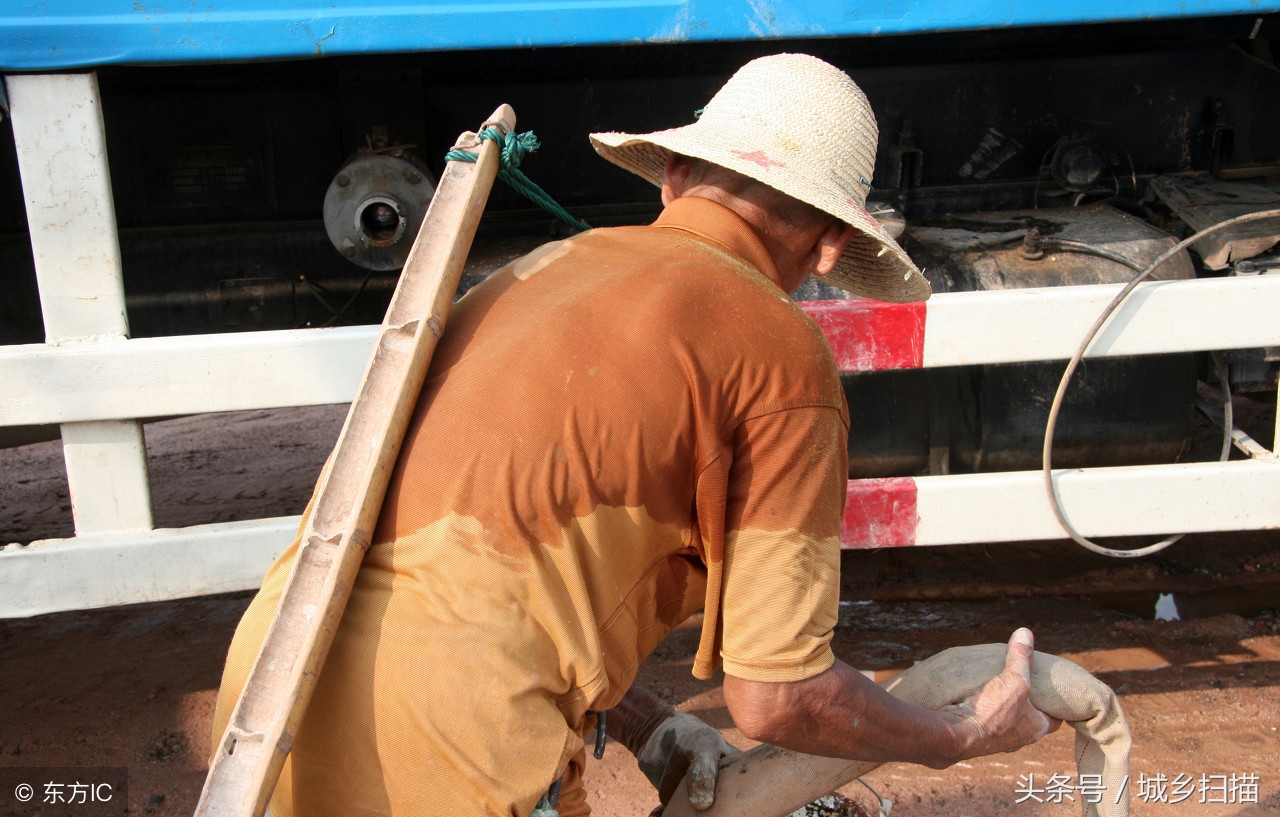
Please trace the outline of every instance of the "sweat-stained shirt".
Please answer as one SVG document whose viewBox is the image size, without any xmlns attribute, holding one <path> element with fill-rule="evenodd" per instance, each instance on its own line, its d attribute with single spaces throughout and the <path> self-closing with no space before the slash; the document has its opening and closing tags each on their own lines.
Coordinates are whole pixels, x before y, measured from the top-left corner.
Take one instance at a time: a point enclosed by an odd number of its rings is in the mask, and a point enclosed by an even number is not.
<svg viewBox="0 0 1280 817">
<path fill-rule="evenodd" d="M 833 664 L 829 641 L 838 615 L 839 529 L 846 489 L 848 415 L 831 353 L 819 329 L 782 291 L 772 260 L 753 230 L 732 211 L 703 198 L 676 199 L 652 226 L 597 229 L 541 248 L 498 271 L 454 305 L 394 472 L 375 535 L 270 809 L 276 817 L 528 815 L 550 784 L 565 774 L 562 816 L 588 813 L 580 783 L 589 711 L 616 706 L 645 658 L 676 625 L 701 608 L 706 612 L 693 674 L 704 679 L 717 667 L 749 681 L 796 681 L 818 674 Z M 282 591 L 297 543 L 269 571 L 232 644 L 215 717 L 215 742 L 221 734 Z"/>
</svg>

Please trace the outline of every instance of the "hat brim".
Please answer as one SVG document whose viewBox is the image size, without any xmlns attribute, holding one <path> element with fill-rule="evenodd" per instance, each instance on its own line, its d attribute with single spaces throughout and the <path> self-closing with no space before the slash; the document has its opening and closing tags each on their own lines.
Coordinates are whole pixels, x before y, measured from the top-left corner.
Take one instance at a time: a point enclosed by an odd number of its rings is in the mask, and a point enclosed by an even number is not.
<svg viewBox="0 0 1280 817">
<path fill-rule="evenodd" d="M 855 233 L 832 271 L 818 280 L 866 297 L 893 303 L 925 301 L 931 294 L 931 287 L 905 252 L 870 214 L 847 197 L 823 200 L 788 184 L 788 177 L 777 173 L 765 179 L 760 165 L 719 147 L 714 140 L 701 138 L 695 124 L 648 134 L 633 134 L 616 132 L 594 133 L 590 137 L 594 149 L 605 159 L 661 188 L 666 163 L 673 153 L 705 160 L 763 182 L 788 195 L 812 205 L 852 226 Z"/>
</svg>

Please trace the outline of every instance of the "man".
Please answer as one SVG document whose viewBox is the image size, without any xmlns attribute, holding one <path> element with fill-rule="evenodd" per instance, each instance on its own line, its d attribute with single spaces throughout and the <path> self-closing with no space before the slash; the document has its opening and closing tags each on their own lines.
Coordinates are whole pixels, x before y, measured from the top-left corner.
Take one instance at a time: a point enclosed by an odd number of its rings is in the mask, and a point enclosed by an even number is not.
<svg viewBox="0 0 1280 817">
<path fill-rule="evenodd" d="M 631 686 L 640 663 L 671 629 L 700 608 L 705 616 L 693 674 L 705 678 L 722 665 L 729 711 L 745 735 L 802 751 L 862 759 L 911 761 L 937 766 L 1035 741 L 1052 725 L 1026 699 L 1031 639 L 1012 642 L 1010 667 L 965 706 L 938 713 L 905 706 L 835 659 L 829 645 L 839 600 L 839 527 L 845 497 L 848 415 L 830 352 L 820 332 L 786 295 L 811 274 L 888 301 L 927 298 L 929 288 L 908 258 L 863 210 L 874 165 L 877 125 L 863 94 L 844 73 L 810 56 L 779 55 L 754 61 L 735 74 L 692 126 L 648 135 L 595 134 L 592 141 L 602 156 L 660 185 L 665 209 L 655 225 L 592 231 L 541 248 L 496 273 L 457 304 L 436 354 L 391 483 L 375 536 L 271 807 L 274 817 L 337 815 L 526 815 L 558 793 L 560 815 L 588 814 L 581 778 L 590 713 L 611 709 L 610 732 L 641 758 L 641 766 L 666 796 L 691 763 L 695 806 L 710 804 L 718 757 L 732 749 L 709 727 Z M 293 548 L 269 572 L 232 645 L 215 720 L 220 735 L 288 574 Z"/>
</svg>

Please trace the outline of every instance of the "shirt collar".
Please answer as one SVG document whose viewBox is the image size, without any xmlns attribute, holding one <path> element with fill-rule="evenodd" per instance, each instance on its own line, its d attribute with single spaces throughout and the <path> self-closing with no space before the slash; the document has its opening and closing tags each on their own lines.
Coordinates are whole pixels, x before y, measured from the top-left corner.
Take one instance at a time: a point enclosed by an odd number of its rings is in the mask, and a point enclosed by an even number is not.
<svg viewBox="0 0 1280 817">
<path fill-rule="evenodd" d="M 680 197 L 667 205 L 653 225 L 660 228 L 679 230 L 716 243 L 754 267 L 782 290 L 781 279 L 771 256 L 755 231 L 748 223 L 732 210 L 712 200 L 696 196 Z"/>
</svg>

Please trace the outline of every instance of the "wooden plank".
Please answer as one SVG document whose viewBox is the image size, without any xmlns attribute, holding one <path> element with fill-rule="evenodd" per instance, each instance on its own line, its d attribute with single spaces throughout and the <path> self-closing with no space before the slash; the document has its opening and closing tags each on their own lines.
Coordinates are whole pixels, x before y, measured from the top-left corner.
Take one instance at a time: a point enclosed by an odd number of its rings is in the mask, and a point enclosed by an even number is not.
<svg viewBox="0 0 1280 817">
<path fill-rule="evenodd" d="M 122 265 L 107 156 L 105 126 L 96 74 L 12 76 L 5 81 L 10 95 L 15 148 L 20 172 L 46 339 L 51 343 L 99 337 L 122 341 L 128 336 Z M 61 429 L 72 510 L 77 533 L 150 528 L 153 521 L 142 425 L 131 419 L 114 422 L 67 423 Z"/>
<path fill-rule="evenodd" d="M 299 523 L 299 517 L 280 518 L 44 541 L 0 550 L 0 619 L 257 588 L 274 557 L 287 546 Z M 1271 454 L 1254 460 L 1064 471 L 1058 478 L 1067 512 L 1088 535 L 1163 535 L 1173 531 L 1223 531 L 1280 529 L 1280 460 Z M 844 548 L 859 548 L 1064 539 L 1065 535 L 1048 506 L 1040 471 L 850 481 L 842 540 Z M 1006 512 L 991 514 L 990 497 L 1000 496 Z"/>
<path fill-rule="evenodd" d="M 26 425 L 182 415 L 306 405 L 346 403 L 354 398 L 380 329 L 377 325 L 148 338 L 54 345 L 36 344 L 0 347 L 0 381 L 11 386 L 0 394 L 0 425 Z"/>
<path fill-rule="evenodd" d="M 288 546 L 299 525 L 299 516 L 263 519 L 121 533 L 78 535 L 75 539 L 37 541 L 28 546 L 12 544 L 0 549 L 0 618 L 28 617 L 57 612 L 153 602 L 257 588 L 274 559 Z"/>
<path fill-rule="evenodd" d="M 924 367 L 1061 359 L 1070 358 L 1094 320 L 1121 289 L 1122 285 L 1093 285 L 991 292 L 955 293 L 930 299 Z M 1090 346 L 1087 358 L 1273 345 L 1280 340 L 1280 324 L 1260 318 L 1280 308 L 1280 276 L 1147 282 L 1139 285 Z"/>
<path fill-rule="evenodd" d="M 96 73 L 54 75 L 15 75 L 4 78 L 10 99 L 11 117 L 46 335 L 51 341 L 71 337 L 128 334 L 121 258 L 107 157 L 105 128 Z"/>
<path fill-rule="evenodd" d="M 378 327 L 358 327 L 288 330 L 0 347 L 0 425 L 32 425 L 350 402 L 375 340 Z M 803 302 L 801 307 L 818 314 L 843 372 L 1069 358 L 1092 321 L 1120 288 L 1118 284 L 980 293 L 937 294 L 927 302 L 927 320 L 920 322 L 922 358 L 912 364 L 893 351 L 914 342 L 911 337 L 885 339 L 883 329 L 903 325 L 900 313 L 920 305 L 897 305 L 858 300 Z M 1261 276 L 1142 284 L 1087 355 L 1093 357 L 1280 345 L 1280 323 L 1251 317 L 1280 313 L 1280 273 Z"/>
<path fill-rule="evenodd" d="M 1093 322 L 1123 286 L 1110 284 L 937 294 L 923 304 L 887 304 L 864 299 L 801 302 L 800 307 L 815 317 L 826 334 L 842 372 L 1070 359 Z M 1152 354 L 1210 349 L 1233 349 L 1280 345 L 1280 322 L 1265 318 L 1280 312 L 1280 273 L 1245 277 L 1147 282 L 1140 285 L 1101 332 L 1087 354 L 1087 358 Z"/>
<path fill-rule="evenodd" d="M 1280 458 L 1270 453 L 1251 460 L 1056 470 L 1053 476 L 1068 519 L 1086 536 L 1144 536 L 1186 532 L 1280 529 Z M 1040 471 L 1007 472 L 849 481 L 841 545 L 848 549 L 921 545 L 941 545 L 1063 539 L 1067 536 L 1052 511 Z M 993 510 L 992 497 L 999 497 L 999 509 Z"/>
<path fill-rule="evenodd" d="M 303 532 L 299 551 L 279 606 L 214 757 L 195 814 L 199 817 L 257 817 L 264 811 L 302 719 L 380 513 L 383 496 L 433 352 L 444 330 L 446 317 L 478 222 L 500 163 L 499 148 L 493 141 L 480 142 L 477 163 L 450 162 L 432 201 L 391 302 L 372 357 L 329 464 L 318 485 L 314 509 Z M 509 133 L 515 126 L 515 113 L 504 104 L 488 122 Z"/>
<path fill-rule="evenodd" d="M 60 434 L 76 535 L 115 531 L 150 530 L 153 524 L 148 466 L 142 424 L 136 421 L 69 422 L 60 426 Z"/>
</svg>

